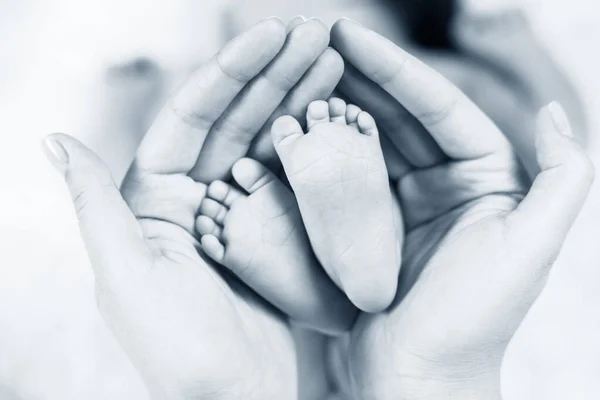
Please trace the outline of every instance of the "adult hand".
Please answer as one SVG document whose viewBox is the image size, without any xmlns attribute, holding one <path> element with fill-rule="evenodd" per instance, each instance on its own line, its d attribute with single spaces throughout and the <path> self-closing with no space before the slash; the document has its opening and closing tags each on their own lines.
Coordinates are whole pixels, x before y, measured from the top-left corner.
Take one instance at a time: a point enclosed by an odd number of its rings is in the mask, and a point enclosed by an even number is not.
<svg viewBox="0 0 600 400">
<path fill-rule="evenodd" d="M 98 302 L 102 315 L 145 381 L 153 397 L 163 399 L 203 398 L 226 399 L 286 399 L 296 397 L 295 351 L 287 323 L 274 309 L 245 286 L 230 272 L 212 264 L 200 254 L 193 229 L 196 212 L 205 194 L 206 183 L 214 179 L 226 179 L 234 161 L 252 151 L 267 161 L 273 154 L 268 147 L 260 145 L 262 132 L 270 119 L 285 112 L 300 116 L 314 98 L 327 97 L 338 82 L 343 66 L 339 55 L 327 47 L 329 36 L 326 28 L 318 21 L 301 22 L 286 38 L 286 28 L 278 19 L 267 19 L 232 41 L 212 59 L 195 72 L 166 105 L 142 142 L 135 161 L 119 193 L 102 161 L 77 141 L 65 135 L 51 135 L 45 142 L 50 159 L 65 176 L 79 218 L 81 232 L 95 272 Z M 262 287 L 265 297 L 269 297 L 269 285 Z"/>
<path fill-rule="evenodd" d="M 541 171 L 530 189 L 522 182 L 518 163 L 508 142 L 496 126 L 461 92 L 440 75 L 381 36 L 349 20 L 341 20 L 332 28 L 332 44 L 352 67 L 347 69 L 341 84 L 342 91 L 360 106 L 372 113 L 388 137 L 386 152 L 391 175 L 395 179 L 406 227 L 406 238 L 398 296 L 389 311 L 375 315 L 361 314 L 349 338 L 348 357 L 339 364 L 342 377 L 345 366 L 355 394 L 359 399 L 422 399 L 429 398 L 500 399 L 500 366 L 507 344 L 544 286 L 548 274 L 566 236 L 585 199 L 593 177 L 593 168 L 589 160 L 571 138 L 568 122 L 560 106 L 553 104 L 540 113 L 537 130 L 537 157 Z"/>
</svg>

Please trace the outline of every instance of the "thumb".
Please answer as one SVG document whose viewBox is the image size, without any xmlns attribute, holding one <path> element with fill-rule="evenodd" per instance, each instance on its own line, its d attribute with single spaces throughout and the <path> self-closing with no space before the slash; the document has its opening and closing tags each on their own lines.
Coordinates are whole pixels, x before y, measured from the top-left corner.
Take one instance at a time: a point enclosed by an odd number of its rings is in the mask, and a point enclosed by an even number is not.
<svg viewBox="0 0 600 400">
<path fill-rule="evenodd" d="M 108 169 L 98 156 L 74 138 L 64 134 L 53 134 L 46 137 L 43 142 L 43 148 L 50 162 L 64 177 L 72 198 L 79 223 L 81 234 L 97 278 L 106 278 L 107 274 L 122 273 L 124 269 L 139 264 L 142 257 L 146 255 L 147 251 L 140 227 L 136 219 L 126 204 L 114 182 Z"/>
<path fill-rule="evenodd" d="M 570 124 L 564 110 L 558 103 L 554 102 L 543 108 L 539 113 L 536 129 L 536 150 L 538 162 L 541 171 L 536 178 L 528 194 L 518 207 L 506 219 L 508 229 L 519 231 L 524 235 L 517 235 L 528 240 L 542 237 L 543 249 L 550 256 L 556 256 L 585 201 L 594 178 L 594 167 L 582 148 L 573 140 Z"/>
</svg>

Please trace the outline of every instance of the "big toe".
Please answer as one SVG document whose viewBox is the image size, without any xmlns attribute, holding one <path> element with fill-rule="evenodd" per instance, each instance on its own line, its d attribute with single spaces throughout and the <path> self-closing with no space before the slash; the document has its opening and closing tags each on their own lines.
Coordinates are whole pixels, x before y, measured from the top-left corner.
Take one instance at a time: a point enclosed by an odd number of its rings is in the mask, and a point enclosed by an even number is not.
<svg viewBox="0 0 600 400">
<path fill-rule="evenodd" d="M 285 158 L 289 149 L 293 145 L 295 141 L 302 137 L 304 133 L 300 124 L 296 119 L 290 116 L 283 116 L 274 121 L 271 131 L 274 146 L 280 158 L 281 159 Z"/>
</svg>

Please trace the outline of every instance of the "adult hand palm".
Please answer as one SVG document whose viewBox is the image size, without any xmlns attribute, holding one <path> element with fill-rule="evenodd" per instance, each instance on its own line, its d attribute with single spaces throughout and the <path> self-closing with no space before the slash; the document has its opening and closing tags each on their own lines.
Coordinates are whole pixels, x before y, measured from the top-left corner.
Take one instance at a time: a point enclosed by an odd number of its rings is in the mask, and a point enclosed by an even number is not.
<svg viewBox="0 0 600 400">
<path fill-rule="evenodd" d="M 494 124 L 455 87 L 439 75 L 385 39 L 350 21 L 341 20 L 332 28 L 332 44 L 349 63 L 339 89 L 373 115 L 389 138 L 383 144 L 391 179 L 396 181 L 406 232 L 399 290 L 395 302 L 386 312 L 374 315 L 362 314 L 346 342 L 338 344 L 332 361 L 338 378 L 354 388 L 352 395 L 362 399 L 477 398 L 500 398 L 499 368 L 507 344 L 541 290 L 568 230 L 583 203 L 591 182 L 592 167 L 582 151 L 566 137 L 569 128 L 559 110 L 541 115 L 537 135 L 538 159 L 542 172 L 523 201 L 528 185 L 522 181 L 519 165 L 508 142 Z"/>
<path fill-rule="evenodd" d="M 237 398 L 252 399 L 293 398 L 296 394 L 295 350 L 287 323 L 283 316 L 235 277 L 233 273 L 211 263 L 200 253 L 193 227 L 197 211 L 206 191 L 206 183 L 218 179 L 228 179 L 231 166 L 249 152 L 267 164 L 276 156 L 273 150 L 264 144 L 269 137 L 268 122 L 286 111 L 296 115 L 303 114 L 309 101 L 330 95 L 341 74 L 341 63 L 338 54 L 327 49 L 328 31 L 319 21 L 297 22 L 294 30 L 286 37 L 286 28 L 278 19 L 268 19 L 232 41 L 212 59 L 197 70 L 166 105 L 147 134 L 119 193 L 101 160 L 82 145 L 65 135 L 54 135 L 46 141 L 52 162 L 64 173 L 76 207 L 82 233 L 95 272 L 99 309 L 155 398 Z"/>
<path fill-rule="evenodd" d="M 140 220 L 140 224 L 147 244 L 144 257 L 133 260 L 123 259 L 128 263 L 104 284 L 96 285 L 100 312 L 136 366 L 143 365 L 140 369 L 152 394 L 158 398 L 185 397 L 196 398 L 210 395 L 216 398 L 253 398 L 260 399 L 294 393 L 295 379 L 295 353 L 287 323 L 254 293 L 199 255 L 195 247 L 196 241 L 189 233 L 169 222 Z"/>
</svg>

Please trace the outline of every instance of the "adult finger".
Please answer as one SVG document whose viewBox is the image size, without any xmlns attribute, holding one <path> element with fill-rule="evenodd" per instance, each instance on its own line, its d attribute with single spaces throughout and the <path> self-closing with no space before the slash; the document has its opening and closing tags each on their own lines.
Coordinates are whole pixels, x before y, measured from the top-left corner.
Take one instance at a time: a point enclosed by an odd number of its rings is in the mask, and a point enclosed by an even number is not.
<svg viewBox="0 0 600 400">
<path fill-rule="evenodd" d="M 413 116 L 387 92 L 378 85 L 368 79 L 352 65 L 348 65 L 338 87 L 341 92 L 364 110 L 372 114 L 378 125 L 395 147 L 412 165 L 422 168 L 438 164 L 447 158 L 440 148 L 417 119 Z"/>
<path fill-rule="evenodd" d="M 136 169 L 149 173 L 165 174 L 174 173 L 188 173 L 195 164 L 210 129 L 248 82 L 263 70 L 281 50 L 285 40 L 285 25 L 277 18 L 270 18 L 259 23 L 246 32 L 229 42 L 219 53 L 193 73 L 168 102 L 161 112 L 141 143 L 134 165 Z"/>
<path fill-rule="evenodd" d="M 552 103 L 542 109 L 538 117 L 536 133 L 536 147 L 538 162 L 541 171 L 536 178 L 528 194 L 513 213 L 507 217 L 506 222 L 508 227 L 518 240 L 531 237 L 544 238 L 538 241 L 543 248 L 539 249 L 549 258 L 548 263 L 553 262 L 569 230 L 584 204 L 594 177 L 594 167 L 582 148 L 571 138 L 573 136 L 569 122 L 563 109 L 558 103 Z"/>
<path fill-rule="evenodd" d="M 470 338 L 469 345 L 486 344 L 486 352 L 496 347 L 501 357 L 506 345 L 545 286 L 548 275 L 568 232 L 584 202 L 592 181 L 593 169 L 588 158 L 570 137 L 570 129 L 560 106 L 552 105 L 540 113 L 537 130 L 537 149 L 541 172 L 537 177 L 529 193 L 516 209 L 505 217 L 501 223 L 478 224 L 479 235 L 469 227 L 472 233 L 463 240 L 458 235 L 450 251 L 441 252 L 428 263 L 429 273 L 421 272 L 413 288 L 404 287 L 408 293 L 398 309 L 404 304 L 426 305 L 430 313 L 423 319 L 423 308 L 413 308 L 411 319 L 403 315 L 405 324 L 413 327 L 416 332 L 441 332 L 440 327 L 455 326 L 454 334 L 458 341 L 454 344 L 447 342 L 447 337 L 437 336 L 434 342 L 450 349 L 465 348 L 464 338 Z M 455 263 L 457 254 L 465 254 L 461 263 Z"/>
<path fill-rule="evenodd" d="M 278 108 L 264 125 L 252 144 L 248 156 L 259 161 L 273 171 L 277 171 L 281 165 L 274 149 L 270 131 L 272 123 L 279 117 L 285 115 L 291 115 L 304 125 L 308 106 L 314 100 L 326 100 L 332 93 L 339 81 L 343 73 L 344 65 L 342 58 L 335 50 L 329 48 L 323 52 L 298 83 L 290 92 Z"/>
<path fill-rule="evenodd" d="M 343 19 L 335 23 L 331 32 L 332 45 L 345 59 L 351 63 L 368 78 L 380 86 L 389 93 L 426 128 L 441 148 L 451 159 L 469 159 L 481 157 L 499 151 L 508 151 L 510 147 L 507 140 L 493 122 L 456 87 L 440 74 L 378 34 L 352 21 Z"/>
<path fill-rule="evenodd" d="M 300 15 L 293 17 L 288 23 L 286 29 L 287 33 L 291 32 L 294 29 L 298 26 L 305 22 L 306 22 L 306 18 L 301 15 Z"/>
<path fill-rule="evenodd" d="M 298 26 L 288 35 L 283 48 L 268 67 L 264 70 L 246 86 L 225 112 L 213 126 L 201 151 L 196 164 L 190 173 L 191 178 L 205 183 L 218 179 L 227 179 L 231 168 L 236 161 L 246 155 L 253 139 L 284 98 L 327 47 L 329 40 L 329 30 L 320 20 L 312 19 Z"/>
<path fill-rule="evenodd" d="M 97 278 L 101 280 L 114 282 L 114 276 L 118 276 L 137 266 L 142 265 L 151 259 L 151 254 L 146 246 L 139 224 L 121 196 L 106 166 L 97 155 L 76 140 L 64 134 L 54 134 L 47 137 L 43 142 L 46 155 L 54 166 L 63 174 L 71 195 L 79 223 L 82 237 Z"/>
</svg>

